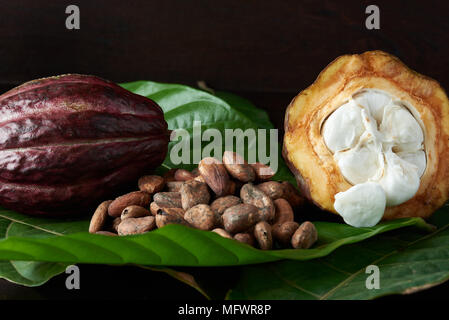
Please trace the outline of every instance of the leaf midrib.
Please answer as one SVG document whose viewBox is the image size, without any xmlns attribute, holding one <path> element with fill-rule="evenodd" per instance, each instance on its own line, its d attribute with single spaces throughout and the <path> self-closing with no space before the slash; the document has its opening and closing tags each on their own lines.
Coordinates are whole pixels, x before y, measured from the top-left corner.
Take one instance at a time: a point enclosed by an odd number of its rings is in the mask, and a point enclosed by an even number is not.
<svg viewBox="0 0 449 320">
<path fill-rule="evenodd" d="M 64 234 L 51 230 L 41 227 L 28 223 L 24 221 L 18 220 L 2 214 L 0 214 L 0 218 L 3 218 L 8 220 L 12 222 L 10 224 L 7 228 L 7 232 L 13 223 L 17 223 L 29 226 L 30 227 L 49 233 L 60 236 L 63 236 Z M 5 236 L 7 233 L 6 231 Z"/>
</svg>

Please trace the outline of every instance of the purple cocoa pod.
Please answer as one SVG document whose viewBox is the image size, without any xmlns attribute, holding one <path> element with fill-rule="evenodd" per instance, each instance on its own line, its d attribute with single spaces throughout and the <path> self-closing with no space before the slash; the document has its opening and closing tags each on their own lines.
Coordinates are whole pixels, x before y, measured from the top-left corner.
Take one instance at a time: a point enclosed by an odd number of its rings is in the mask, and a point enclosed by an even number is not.
<svg viewBox="0 0 449 320">
<path fill-rule="evenodd" d="M 120 188 L 136 180 L 161 164 L 166 155 L 169 136 L 167 125 L 160 107 L 150 99 L 132 93 L 111 82 L 92 76 L 70 74 L 31 81 L 9 91 L 0 96 L 0 205 L 20 212 L 38 215 L 43 214 L 57 216 L 63 214 L 82 214 L 84 209 L 114 194 Z"/>
</svg>

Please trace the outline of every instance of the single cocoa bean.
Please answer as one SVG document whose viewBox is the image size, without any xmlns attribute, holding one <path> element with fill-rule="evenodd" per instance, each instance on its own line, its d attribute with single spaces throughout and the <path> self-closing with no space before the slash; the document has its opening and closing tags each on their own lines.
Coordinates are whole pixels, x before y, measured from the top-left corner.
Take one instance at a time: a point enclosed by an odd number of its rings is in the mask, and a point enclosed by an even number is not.
<svg viewBox="0 0 449 320">
<path fill-rule="evenodd" d="M 246 230 L 259 221 L 260 217 L 258 213 L 259 209 L 253 205 L 249 204 L 239 204 L 226 209 L 222 215 L 223 223 L 225 230 L 231 233 L 238 233 Z"/>
<path fill-rule="evenodd" d="M 272 249 L 273 242 L 272 238 L 271 227 L 266 221 L 262 221 L 258 223 L 257 223 L 254 228 L 254 236 L 257 241 L 261 250 L 268 250 Z"/>
<path fill-rule="evenodd" d="M 268 166 L 259 162 L 257 162 L 249 165 L 254 169 L 257 179 L 257 180 L 262 181 L 266 181 L 270 179 L 274 176 L 275 172 Z"/>
<path fill-rule="evenodd" d="M 209 204 L 210 196 L 208 188 L 206 184 L 193 180 L 185 181 L 181 187 L 180 191 L 182 208 L 185 210 L 187 210 L 198 204 Z"/>
<path fill-rule="evenodd" d="M 223 155 L 223 162 L 229 174 L 236 179 L 243 182 L 250 182 L 255 180 L 256 175 L 254 169 L 245 161 L 243 157 L 236 153 L 231 151 L 225 151 Z"/>
<path fill-rule="evenodd" d="M 221 216 L 227 208 L 243 203 L 239 197 L 231 195 L 227 196 L 221 197 L 216 199 L 212 202 L 210 206 L 213 212 Z"/>
<path fill-rule="evenodd" d="M 294 213 L 292 208 L 288 201 L 282 198 L 280 198 L 273 201 L 275 208 L 275 218 L 273 224 L 281 224 L 288 221 L 294 221 Z"/>
<path fill-rule="evenodd" d="M 136 218 L 151 215 L 150 211 L 140 206 L 132 205 L 133 206 L 129 206 L 124 209 L 121 214 L 121 220 L 124 220 L 130 218 Z"/>
<path fill-rule="evenodd" d="M 126 235 L 141 234 L 149 231 L 155 228 L 155 216 L 145 216 L 145 217 L 135 218 L 129 218 L 124 220 L 119 224 L 118 229 L 118 234 L 122 236 Z"/>
<path fill-rule="evenodd" d="M 150 194 L 153 194 L 162 191 L 165 185 L 165 181 L 164 178 L 156 175 L 148 175 L 146 176 L 142 176 L 138 181 L 138 186 L 140 190 L 146 192 Z"/>
<path fill-rule="evenodd" d="M 287 181 L 284 181 L 280 184 L 282 184 L 284 190 L 283 197 L 284 198 L 288 201 L 293 208 L 297 208 L 303 205 L 305 201 L 304 199 L 299 192 L 291 183 Z"/>
<path fill-rule="evenodd" d="M 196 177 L 189 171 L 184 169 L 179 169 L 175 171 L 174 177 L 176 181 L 187 181 L 192 179 Z"/>
<path fill-rule="evenodd" d="M 209 187 L 211 188 L 218 197 L 226 195 L 229 191 L 229 176 L 225 167 L 220 161 L 216 159 L 211 157 L 207 157 L 200 161 L 198 167 L 200 173 Z"/>
<path fill-rule="evenodd" d="M 318 234 L 316 229 L 313 223 L 307 221 L 302 223 L 292 236 L 291 241 L 293 248 L 307 249 L 311 247 L 317 240 L 318 238 Z"/>
<path fill-rule="evenodd" d="M 156 224 L 158 228 L 161 228 L 169 224 L 179 224 L 189 226 L 188 222 L 184 220 L 184 215 L 185 211 L 181 208 L 162 208 L 158 210 L 156 217 Z"/>
<path fill-rule="evenodd" d="M 212 232 L 216 233 L 225 238 L 232 239 L 234 238 L 225 230 L 221 228 L 215 228 L 217 229 L 213 229 Z"/>
<path fill-rule="evenodd" d="M 182 207 L 181 198 L 181 194 L 178 192 L 158 192 L 160 193 L 156 193 L 153 197 L 154 203 L 155 201 L 157 205 L 162 208 L 180 208 Z"/>
<path fill-rule="evenodd" d="M 116 217 L 120 216 L 123 210 L 124 209 L 129 206 L 134 205 L 145 207 L 149 205 L 151 197 L 148 193 L 141 191 L 136 191 L 121 196 L 117 198 L 109 205 L 108 210 L 108 214 L 112 217 Z"/>
<path fill-rule="evenodd" d="M 234 235 L 234 239 L 240 242 L 253 246 L 255 245 L 255 239 L 252 233 L 238 233 Z"/>
<path fill-rule="evenodd" d="M 257 185 L 257 189 L 258 188 L 266 194 L 273 200 L 275 200 L 279 198 L 282 198 L 284 190 L 284 188 L 282 184 L 276 181 L 268 181 Z"/>
<path fill-rule="evenodd" d="M 171 182 L 167 182 L 166 187 L 167 185 L 167 190 L 170 192 L 179 192 L 183 183 L 185 183 L 182 181 L 169 181 Z"/>
<path fill-rule="evenodd" d="M 107 220 L 108 216 L 108 209 L 109 205 L 113 202 L 112 200 L 108 200 L 103 202 L 98 206 L 93 215 L 90 222 L 89 229 L 89 233 L 95 233 L 101 230 L 104 226 Z"/>
<path fill-rule="evenodd" d="M 240 191 L 240 196 L 244 203 L 250 204 L 255 206 L 259 208 L 260 220 L 270 222 L 275 218 L 275 208 L 272 199 L 262 191 L 255 186 L 251 183 L 243 185 Z"/>
<path fill-rule="evenodd" d="M 272 227 L 272 234 L 274 239 L 284 246 L 289 246 L 293 235 L 299 227 L 299 223 L 292 221 L 288 221 L 278 224 L 274 224 Z"/>
<path fill-rule="evenodd" d="M 215 215 L 208 205 L 204 204 L 199 204 L 192 207 L 185 212 L 184 219 L 192 226 L 198 229 L 203 230 L 211 230 L 215 225 L 216 220 Z"/>
</svg>

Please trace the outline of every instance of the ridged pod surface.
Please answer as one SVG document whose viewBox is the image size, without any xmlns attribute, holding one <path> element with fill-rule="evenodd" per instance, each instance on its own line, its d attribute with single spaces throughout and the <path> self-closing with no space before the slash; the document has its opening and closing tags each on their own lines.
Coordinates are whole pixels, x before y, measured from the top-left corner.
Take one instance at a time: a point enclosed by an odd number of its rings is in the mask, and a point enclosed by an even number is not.
<svg viewBox="0 0 449 320">
<path fill-rule="evenodd" d="M 85 208 L 115 192 L 119 188 L 160 165 L 166 156 L 169 137 L 167 125 L 160 107 L 150 99 L 134 94 L 111 82 L 92 76 L 70 74 L 31 81 L 9 91 L 0 96 L 0 205 L 24 213 L 40 215 L 82 214 Z"/>
</svg>

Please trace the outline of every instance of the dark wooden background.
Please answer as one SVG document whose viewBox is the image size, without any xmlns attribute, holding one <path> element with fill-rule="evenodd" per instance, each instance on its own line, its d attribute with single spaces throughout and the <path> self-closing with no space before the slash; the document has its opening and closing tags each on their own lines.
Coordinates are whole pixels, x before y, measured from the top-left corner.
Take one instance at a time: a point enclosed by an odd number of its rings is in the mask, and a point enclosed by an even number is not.
<svg viewBox="0 0 449 320">
<path fill-rule="evenodd" d="M 437 80 L 447 89 L 449 85 L 449 1 L 276 1 L 238 0 L 223 1 L 197 0 L 125 1 L 121 0 L 99 1 L 64 1 L 0 0 L 0 93 L 23 82 L 36 78 L 65 73 L 93 74 L 118 82 L 146 79 L 195 85 L 196 81 L 204 79 L 210 87 L 234 92 L 245 96 L 267 111 L 275 125 L 281 127 L 286 106 L 295 94 L 309 85 L 323 68 L 339 55 L 381 49 L 396 55 L 412 68 Z M 130 297 L 199 297 L 185 286 L 159 274 L 150 281 L 141 279 L 142 273 L 131 268 L 118 269 L 95 266 L 83 266 L 85 277 L 94 283 L 96 278 L 100 286 L 87 285 L 81 292 L 69 293 L 64 288 L 64 276 L 52 280 L 41 288 L 27 289 L 0 281 L 0 298 L 41 297 L 110 297 L 109 277 L 119 278 L 118 287 L 132 284 L 135 289 Z M 78 5 L 81 12 L 81 30 L 67 30 L 65 26 L 65 8 L 72 3 Z M 380 7 L 381 30 L 367 30 L 365 26 L 365 7 L 373 3 Z M 449 287 L 445 285 L 417 295 L 421 297 L 445 297 Z M 169 284 L 167 289 L 154 296 L 144 289 L 146 285 Z"/>
</svg>

